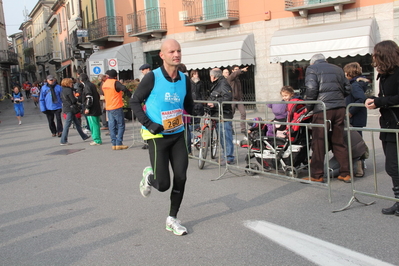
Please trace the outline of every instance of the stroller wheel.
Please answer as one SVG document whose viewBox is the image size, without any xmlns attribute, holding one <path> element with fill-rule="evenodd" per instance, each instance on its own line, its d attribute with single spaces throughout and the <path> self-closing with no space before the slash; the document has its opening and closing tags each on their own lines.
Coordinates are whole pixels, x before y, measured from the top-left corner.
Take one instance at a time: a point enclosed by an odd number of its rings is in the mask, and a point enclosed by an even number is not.
<svg viewBox="0 0 399 266">
<path fill-rule="evenodd" d="M 257 164 L 251 163 L 251 164 L 246 166 L 247 169 L 259 170 L 259 168 Z M 250 176 L 254 176 L 256 173 L 252 171 L 248 170 L 245 170 L 245 173 Z"/>
<path fill-rule="evenodd" d="M 291 166 L 287 166 L 285 170 L 285 172 L 286 176 L 293 177 L 293 178 L 297 178 L 298 176 L 298 172 L 296 168 Z"/>
</svg>

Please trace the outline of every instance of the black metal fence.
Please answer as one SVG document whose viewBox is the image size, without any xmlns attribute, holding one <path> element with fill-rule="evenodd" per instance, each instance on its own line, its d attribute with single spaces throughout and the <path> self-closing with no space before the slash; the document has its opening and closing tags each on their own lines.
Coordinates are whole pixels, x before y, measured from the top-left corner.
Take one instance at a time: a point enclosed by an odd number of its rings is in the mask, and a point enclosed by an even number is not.
<svg viewBox="0 0 399 266">
<path fill-rule="evenodd" d="M 18 63 L 17 54 L 14 52 L 6 50 L 1 50 L 0 53 L 0 63 L 6 64 L 17 65 Z"/>
<path fill-rule="evenodd" d="M 186 15 L 184 23 L 189 24 L 204 21 L 208 21 L 215 20 L 223 18 L 239 18 L 238 0 L 183 0 L 183 10 L 186 11 Z"/>
<path fill-rule="evenodd" d="M 167 31 L 166 20 L 166 9 L 163 7 L 157 7 L 155 8 L 150 8 L 133 13 L 127 15 L 128 23 L 132 28 L 131 34 L 135 34 L 144 32 L 159 31 Z"/>
<path fill-rule="evenodd" d="M 123 28 L 123 20 L 122 16 L 108 16 L 101 18 L 90 23 L 89 22 L 88 29 L 89 39 L 90 41 L 100 39 L 109 36 L 122 36 L 124 35 Z"/>
</svg>

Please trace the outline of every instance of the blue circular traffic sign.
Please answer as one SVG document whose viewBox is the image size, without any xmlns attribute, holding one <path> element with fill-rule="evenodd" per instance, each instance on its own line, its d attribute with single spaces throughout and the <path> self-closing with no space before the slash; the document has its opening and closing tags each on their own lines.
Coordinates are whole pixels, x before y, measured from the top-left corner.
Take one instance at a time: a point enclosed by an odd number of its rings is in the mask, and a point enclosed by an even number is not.
<svg viewBox="0 0 399 266">
<path fill-rule="evenodd" d="M 100 74 L 101 72 L 101 68 L 97 66 L 93 68 L 94 75 L 95 74 Z"/>
</svg>

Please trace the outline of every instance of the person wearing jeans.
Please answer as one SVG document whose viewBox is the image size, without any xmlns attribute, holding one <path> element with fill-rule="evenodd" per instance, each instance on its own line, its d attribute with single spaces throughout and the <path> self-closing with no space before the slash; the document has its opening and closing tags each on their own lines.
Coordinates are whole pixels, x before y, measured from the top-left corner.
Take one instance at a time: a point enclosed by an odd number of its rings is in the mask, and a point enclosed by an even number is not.
<svg viewBox="0 0 399 266">
<path fill-rule="evenodd" d="M 117 109 L 107 111 L 108 119 L 108 123 L 110 134 L 111 141 L 113 146 L 124 146 L 123 143 L 123 136 L 125 129 L 124 115 L 122 107 Z"/>
<path fill-rule="evenodd" d="M 232 119 L 233 115 L 232 104 L 223 104 L 224 101 L 232 101 L 232 91 L 231 87 L 219 68 L 215 68 L 210 71 L 210 79 L 212 83 L 210 98 L 211 101 L 217 101 L 219 104 L 212 103 L 208 103 L 208 105 L 211 109 L 211 117 L 218 117 L 220 120 L 217 127 L 220 137 L 220 142 L 223 149 L 223 158 L 219 158 L 219 163 L 222 165 L 226 164 L 224 160 L 225 158 L 228 164 L 234 164 L 234 154 L 232 121 L 223 121 L 223 119 Z M 224 129 L 225 130 L 220 126 L 223 125 Z M 219 112 L 223 112 L 220 114 Z"/>
<path fill-rule="evenodd" d="M 124 104 L 122 98 L 125 93 L 130 99 L 131 94 L 123 84 L 116 80 L 117 76 L 117 72 L 113 69 L 106 72 L 107 79 L 103 83 L 102 87 L 102 91 L 104 95 L 108 119 L 108 125 L 110 132 L 110 136 L 113 150 L 121 150 L 126 149 L 129 147 L 123 144 L 123 136 L 125 129 L 125 125 L 123 109 Z"/>
<path fill-rule="evenodd" d="M 89 136 L 84 133 L 82 129 L 79 121 L 75 114 L 69 111 L 70 112 L 66 112 L 66 118 L 64 128 L 61 136 L 60 143 L 61 146 L 70 145 L 72 145 L 68 142 L 68 138 L 69 128 L 72 123 L 72 121 L 75 125 L 77 131 L 81 137 L 84 141 L 90 138 Z"/>
<path fill-rule="evenodd" d="M 82 130 L 79 120 L 73 112 L 71 107 L 77 103 L 77 99 L 74 94 L 72 87 L 73 86 L 73 82 L 71 78 L 66 78 L 61 81 L 62 89 L 63 111 L 66 115 L 66 119 L 65 123 L 61 137 L 60 144 L 62 146 L 66 145 L 70 145 L 68 138 L 69 128 L 72 122 L 74 123 L 77 130 L 79 134 L 84 141 L 90 138 Z"/>
<path fill-rule="evenodd" d="M 218 134 L 220 137 L 220 142 L 223 152 L 222 156 L 224 157 L 222 158 L 226 158 L 228 164 L 233 164 L 234 162 L 234 149 L 233 140 L 232 129 L 233 131 L 232 125 L 232 121 L 227 121 L 223 122 L 217 123 L 216 129 L 217 127 Z M 223 161 L 220 163 L 223 164 Z M 226 142 L 226 147 L 225 145 Z"/>
</svg>

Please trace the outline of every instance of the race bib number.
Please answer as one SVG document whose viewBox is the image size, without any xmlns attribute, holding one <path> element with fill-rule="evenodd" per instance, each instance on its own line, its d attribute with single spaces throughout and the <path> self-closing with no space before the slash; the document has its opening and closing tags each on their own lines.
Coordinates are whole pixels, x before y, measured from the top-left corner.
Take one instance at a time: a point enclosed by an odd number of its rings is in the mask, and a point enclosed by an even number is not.
<svg viewBox="0 0 399 266">
<path fill-rule="evenodd" d="M 165 111 L 161 112 L 162 119 L 162 123 L 164 128 L 164 132 L 173 132 L 183 126 L 183 111 L 180 109 L 175 109 L 177 110 Z"/>
</svg>

